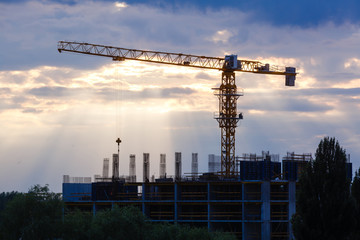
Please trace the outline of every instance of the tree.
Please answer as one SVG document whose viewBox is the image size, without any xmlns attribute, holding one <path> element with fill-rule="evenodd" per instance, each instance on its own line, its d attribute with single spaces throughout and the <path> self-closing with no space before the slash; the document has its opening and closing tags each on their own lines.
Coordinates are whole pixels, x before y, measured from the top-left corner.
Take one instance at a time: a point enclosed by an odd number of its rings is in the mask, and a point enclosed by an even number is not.
<svg viewBox="0 0 360 240">
<path fill-rule="evenodd" d="M 9 202 L 16 196 L 20 194 L 20 193 L 12 191 L 13 192 L 6 192 L 0 193 L 0 227 L 2 223 L 2 213 L 6 206 L 8 202 Z M 0 239 L 4 239 L 2 231 L 0 231 Z"/>
<path fill-rule="evenodd" d="M 53 239 L 58 237 L 61 235 L 62 213 L 62 204 L 61 195 L 50 192 L 47 185 L 43 187 L 36 185 L 29 189 L 28 194 L 19 194 L 14 197 L 14 199 L 7 204 L 2 214 L 1 231 L 4 239 L 21 239 L 25 240 L 30 239 Z"/>
<path fill-rule="evenodd" d="M 141 240 L 145 239 L 150 240 L 166 240 L 170 239 L 179 240 L 233 240 L 237 237 L 228 233 L 210 233 L 207 228 L 197 228 L 175 224 L 165 223 L 153 223 L 147 220 L 139 209 L 135 207 L 126 207 L 120 208 L 115 205 L 112 210 L 107 210 L 97 213 L 93 220 L 89 233 L 89 239 L 97 240 L 124 239 Z"/>
<path fill-rule="evenodd" d="M 297 191 L 297 211 L 292 220 L 294 234 L 297 240 L 319 240 L 324 239 L 329 240 L 346 239 L 350 239 L 354 221 L 354 205 L 350 193 L 350 180 L 346 175 L 346 155 L 345 150 L 341 148 L 338 142 L 333 138 L 327 137 L 320 141 L 315 156 L 315 160 L 308 163 L 299 181 L 299 188 Z"/>
<path fill-rule="evenodd" d="M 355 207 L 356 217 L 357 215 L 356 222 L 355 220 L 356 225 L 353 237 L 354 240 L 359 239 L 360 239 L 360 168 L 355 172 L 355 176 L 352 183 L 351 188 L 351 194 L 355 202 L 356 208 Z"/>
<path fill-rule="evenodd" d="M 64 220 L 62 232 L 62 236 L 64 240 L 86 240 L 90 239 L 90 233 L 93 216 L 91 212 L 89 212 L 81 211 L 77 209 L 74 211 L 66 214 L 64 218 Z"/>
<path fill-rule="evenodd" d="M 20 193 L 13 191 L 11 192 L 6 192 L 0 193 L 0 214 L 5 208 L 7 203 L 13 199 L 16 195 L 20 194 Z"/>
<path fill-rule="evenodd" d="M 120 208 L 116 205 L 110 210 L 105 210 L 97 213 L 94 218 L 91 225 L 90 235 L 90 239 L 98 240 L 119 239 L 126 239 L 139 240 L 146 239 L 146 234 L 150 232 L 149 223 L 144 216 L 141 211 L 134 207 L 126 207 Z"/>
<path fill-rule="evenodd" d="M 129 206 L 120 208 L 116 205 L 111 209 L 100 211 L 94 216 L 91 212 L 84 212 L 77 210 L 66 213 L 63 217 L 63 204 L 61 199 L 61 195 L 50 192 L 47 185 L 43 187 L 36 185 L 26 193 L 16 193 L 12 200 L 8 201 L 4 210 L 1 214 L 0 233 L 0 239 L 13 240 L 30 240 L 34 239 L 41 240 L 57 239 L 72 240 L 112 240 L 121 239 L 144 240 L 142 239 L 153 240 L 171 239 L 178 240 L 232 240 L 236 238 L 233 235 L 224 233 L 209 233 L 206 228 L 194 228 L 172 224 L 162 224 L 150 222 L 142 213 L 138 208 Z"/>
</svg>

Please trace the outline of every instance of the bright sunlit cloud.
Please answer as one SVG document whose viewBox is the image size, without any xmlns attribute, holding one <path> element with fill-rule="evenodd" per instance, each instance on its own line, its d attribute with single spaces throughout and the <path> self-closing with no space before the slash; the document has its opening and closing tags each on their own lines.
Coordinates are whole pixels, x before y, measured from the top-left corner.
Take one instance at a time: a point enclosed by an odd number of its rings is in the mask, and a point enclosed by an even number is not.
<svg viewBox="0 0 360 240">
<path fill-rule="evenodd" d="M 212 40 L 216 43 L 220 42 L 225 43 L 229 42 L 228 41 L 233 35 L 229 30 L 225 29 L 224 30 L 220 30 L 215 33 L 212 38 Z"/>
<path fill-rule="evenodd" d="M 116 8 L 120 9 L 128 7 L 127 3 L 125 2 L 115 2 L 114 4 Z"/>
</svg>

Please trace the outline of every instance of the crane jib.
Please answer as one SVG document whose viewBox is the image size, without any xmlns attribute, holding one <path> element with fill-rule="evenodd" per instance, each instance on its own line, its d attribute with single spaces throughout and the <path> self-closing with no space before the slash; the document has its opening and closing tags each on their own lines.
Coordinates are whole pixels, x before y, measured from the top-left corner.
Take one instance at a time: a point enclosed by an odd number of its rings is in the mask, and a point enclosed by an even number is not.
<svg viewBox="0 0 360 240">
<path fill-rule="evenodd" d="M 287 86 L 291 86 L 294 83 L 296 74 L 296 69 L 291 67 L 280 67 L 262 63 L 258 61 L 244 60 L 238 60 L 236 55 L 226 55 L 225 58 L 217 57 L 210 57 L 194 55 L 190 54 L 174 53 L 133 49 L 129 49 L 109 46 L 85 43 L 60 41 L 58 43 L 58 51 L 60 52 L 65 51 L 98 56 L 111 57 L 114 61 L 134 60 L 158 63 L 201 68 L 221 70 L 239 71 L 253 73 L 281 75 L 289 76 L 287 79 Z"/>
</svg>

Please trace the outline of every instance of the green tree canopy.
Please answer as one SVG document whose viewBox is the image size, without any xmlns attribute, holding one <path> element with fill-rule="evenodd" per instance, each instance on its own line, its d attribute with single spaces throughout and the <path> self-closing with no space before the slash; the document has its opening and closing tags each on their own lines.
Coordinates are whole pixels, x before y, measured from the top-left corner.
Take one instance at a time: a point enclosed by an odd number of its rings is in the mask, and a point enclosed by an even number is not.
<svg viewBox="0 0 360 240">
<path fill-rule="evenodd" d="M 25 194 L 17 194 L 12 201 L 7 204 L 2 214 L 1 230 L 3 239 L 12 240 L 12 239 L 16 240 L 21 239 L 25 240 L 32 239 L 53 239 L 59 237 L 61 228 L 60 228 L 62 220 L 62 204 L 61 195 L 50 192 L 47 185 L 43 187 L 36 185 Z"/>
<path fill-rule="evenodd" d="M 353 237 L 354 240 L 359 240 L 360 238 L 360 168 L 355 172 L 355 176 L 352 183 L 351 189 L 351 193 L 355 202 L 356 207 L 354 210 L 356 214 L 357 218 L 356 219 L 356 225 Z"/>
<path fill-rule="evenodd" d="M 297 193 L 297 211 L 292 220 L 294 234 L 297 240 L 326 240 L 350 239 L 354 224 L 354 205 L 350 193 L 350 180 L 346 175 L 346 155 L 345 151 L 334 138 L 325 137 L 320 143 L 316 151 L 315 160 L 309 163 L 300 178 Z"/>
</svg>

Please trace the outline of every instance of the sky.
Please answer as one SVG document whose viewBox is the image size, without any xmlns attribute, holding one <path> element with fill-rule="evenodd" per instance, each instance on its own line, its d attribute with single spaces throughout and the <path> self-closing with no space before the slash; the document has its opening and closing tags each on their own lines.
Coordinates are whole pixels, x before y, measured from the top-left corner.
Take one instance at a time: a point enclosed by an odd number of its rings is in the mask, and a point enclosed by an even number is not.
<svg viewBox="0 0 360 240">
<path fill-rule="evenodd" d="M 298 74 L 295 87 L 285 87 L 283 76 L 236 73 L 236 85 L 245 92 L 238 100 L 238 109 L 244 116 L 236 131 L 236 155 L 266 151 L 283 157 L 288 152 L 314 154 L 321 139 L 326 136 L 335 137 L 350 156 L 354 171 L 360 167 L 360 14 L 360 2 L 355 0 L 301 1 L 277 0 L 230 1 L 192 0 L 167 1 L 163 0 L 95 1 L 71 0 L 28 0 L 12 1 L 0 0 L 0 123 L 2 127 L 0 133 L 0 191 L 26 191 L 35 184 L 48 185 L 52 191 L 61 192 L 63 175 L 87 177 L 102 173 L 103 158 L 110 158 L 117 150 L 116 138 L 120 137 L 120 175 L 129 175 L 129 154 L 136 154 L 136 169 L 138 181 L 142 179 L 142 153 L 150 153 L 150 174 L 158 177 L 160 153 L 167 155 L 167 174 L 173 176 L 175 152 L 182 152 L 183 174 L 191 171 L 191 153 L 199 153 L 199 173 L 208 171 L 208 154 L 220 155 L 220 130 L 214 116 L 218 106 L 217 98 L 211 89 L 219 86 L 221 78 L 219 71 L 131 61 L 113 62 L 110 58 L 57 52 L 57 42 L 62 40 L 83 42 L 136 49 L 183 53 L 222 58 L 225 54 L 237 54 L 241 59 L 256 60 L 273 65 L 296 67 Z"/>
</svg>

